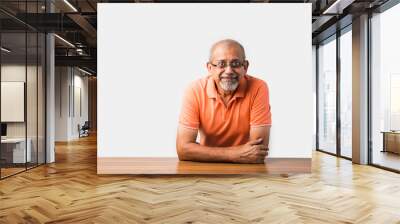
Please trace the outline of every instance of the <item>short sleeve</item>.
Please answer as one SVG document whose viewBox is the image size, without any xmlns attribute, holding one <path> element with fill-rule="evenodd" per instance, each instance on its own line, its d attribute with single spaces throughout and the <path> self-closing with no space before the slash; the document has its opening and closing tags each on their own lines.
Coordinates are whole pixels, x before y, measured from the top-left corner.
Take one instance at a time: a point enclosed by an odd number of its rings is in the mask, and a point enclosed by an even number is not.
<svg viewBox="0 0 400 224">
<path fill-rule="evenodd" d="M 183 98 L 180 115 L 179 119 L 179 123 L 184 126 L 188 128 L 197 129 L 199 128 L 199 107 L 195 92 L 195 84 L 191 84 L 185 91 Z"/>
<path fill-rule="evenodd" d="M 271 108 L 269 98 L 269 90 L 267 85 L 264 81 L 259 87 L 256 92 L 254 100 L 251 108 L 250 115 L 250 126 L 253 127 L 270 125 L 272 124 L 271 115 Z"/>
</svg>

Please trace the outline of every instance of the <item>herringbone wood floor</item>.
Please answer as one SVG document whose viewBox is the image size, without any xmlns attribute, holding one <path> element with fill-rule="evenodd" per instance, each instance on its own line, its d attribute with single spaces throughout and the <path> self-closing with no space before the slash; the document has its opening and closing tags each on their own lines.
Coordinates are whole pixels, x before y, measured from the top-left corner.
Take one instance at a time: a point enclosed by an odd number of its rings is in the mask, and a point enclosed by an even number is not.
<svg viewBox="0 0 400 224">
<path fill-rule="evenodd" d="M 90 137 L 66 144 L 56 144 L 56 163 L 40 167 L 4 180 L 0 181 L 0 223 L 180 223 L 374 223 L 400 223 L 400 175 L 368 166 L 352 165 L 350 161 L 339 159 L 316 151 L 313 156 L 313 173 L 300 175 L 260 176 L 125 176 L 96 176 L 96 138 Z"/>
</svg>

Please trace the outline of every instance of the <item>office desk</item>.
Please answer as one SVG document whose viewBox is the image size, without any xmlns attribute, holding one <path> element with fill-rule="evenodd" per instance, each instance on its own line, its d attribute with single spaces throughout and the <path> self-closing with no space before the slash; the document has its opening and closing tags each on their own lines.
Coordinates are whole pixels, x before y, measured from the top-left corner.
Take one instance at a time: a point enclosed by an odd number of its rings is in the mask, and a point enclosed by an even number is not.
<svg viewBox="0 0 400 224">
<path fill-rule="evenodd" d="M 1 154 L 3 159 L 5 159 L 6 163 L 25 163 L 26 158 L 28 163 L 31 161 L 31 145 L 32 143 L 30 138 L 27 138 L 27 143 L 28 141 L 26 153 L 25 155 L 25 138 L 7 138 L 5 139 L 1 139 L 2 149 L 2 150 Z"/>
<path fill-rule="evenodd" d="M 385 131 L 380 133 L 383 133 L 383 148 L 382 152 L 390 152 L 400 154 L 400 132 L 390 131 Z"/>
<path fill-rule="evenodd" d="M 177 158 L 119 158 L 111 157 L 103 158 L 99 157 L 97 160 L 97 173 L 100 174 L 278 174 L 301 173 L 311 173 L 311 158 L 267 158 L 265 164 L 244 164 L 222 163 L 205 163 L 199 162 L 181 161 Z"/>
</svg>

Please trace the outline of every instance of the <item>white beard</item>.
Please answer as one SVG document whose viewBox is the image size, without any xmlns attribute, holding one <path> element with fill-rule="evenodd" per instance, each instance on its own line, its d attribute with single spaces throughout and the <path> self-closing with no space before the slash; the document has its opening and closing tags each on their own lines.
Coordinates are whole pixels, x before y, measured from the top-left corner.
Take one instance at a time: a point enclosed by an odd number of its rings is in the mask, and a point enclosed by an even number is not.
<svg viewBox="0 0 400 224">
<path fill-rule="evenodd" d="M 223 81 L 221 79 L 219 83 L 221 87 L 224 91 L 232 91 L 236 90 L 239 84 L 239 82 L 236 78 L 234 81 Z"/>
<path fill-rule="evenodd" d="M 230 82 L 232 81 L 220 81 L 219 84 L 224 91 L 235 91 L 238 86 L 239 86 L 239 82 L 235 80 L 236 81 Z"/>
</svg>

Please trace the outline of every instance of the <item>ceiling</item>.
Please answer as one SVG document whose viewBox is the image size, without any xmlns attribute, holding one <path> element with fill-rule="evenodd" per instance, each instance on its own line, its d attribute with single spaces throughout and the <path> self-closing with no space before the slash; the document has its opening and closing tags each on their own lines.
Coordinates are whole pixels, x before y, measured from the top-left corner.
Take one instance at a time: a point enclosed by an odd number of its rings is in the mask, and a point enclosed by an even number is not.
<svg viewBox="0 0 400 224">
<path fill-rule="evenodd" d="M 0 0 L 0 21 L 2 32 L 7 33 L 4 38 L 9 38 L 7 41 L 9 45 L 21 50 L 18 46 L 23 46 L 25 40 L 20 33 L 27 28 L 31 31 L 48 32 L 55 32 L 60 38 L 55 38 L 56 50 L 56 65 L 60 65 L 79 66 L 96 73 L 97 43 L 97 3 L 144 3 L 159 2 L 163 3 L 174 2 L 183 2 L 181 1 L 157 1 L 123 0 L 47 0 L 48 5 L 46 10 L 46 0 L 36 0 L 32 1 L 18 0 Z M 233 2 L 270 3 L 312 3 L 312 29 L 313 43 L 316 43 L 336 32 L 337 21 L 341 20 L 340 26 L 345 26 L 351 23 L 351 17 L 366 11 L 371 10 L 379 6 L 389 0 L 340 0 L 338 5 L 334 0 L 265 0 L 263 1 L 257 0 L 251 1 L 229 1 Z M 201 0 L 203 1 L 187 1 L 190 2 L 227 2 L 223 1 Z M 32 51 L 31 47 L 35 47 L 33 43 L 28 46 L 28 52 Z M 66 40 L 69 44 L 62 40 Z M 49 13 L 51 8 L 52 13 Z"/>
</svg>

